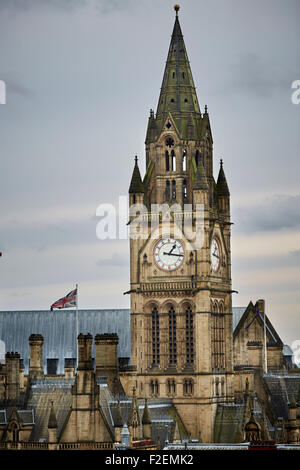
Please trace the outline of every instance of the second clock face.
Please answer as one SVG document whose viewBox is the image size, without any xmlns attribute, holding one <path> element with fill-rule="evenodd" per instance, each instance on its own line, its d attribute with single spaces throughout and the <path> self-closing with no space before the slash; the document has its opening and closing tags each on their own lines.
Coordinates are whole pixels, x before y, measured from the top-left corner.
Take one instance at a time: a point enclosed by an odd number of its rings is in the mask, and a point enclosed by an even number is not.
<svg viewBox="0 0 300 470">
<path fill-rule="evenodd" d="M 217 271 L 219 267 L 220 261 L 220 252 L 219 245 L 216 239 L 214 237 L 211 244 L 211 266 L 213 270 L 213 271 Z"/>
<path fill-rule="evenodd" d="M 171 238 L 163 238 L 157 242 L 154 248 L 154 259 L 157 266 L 161 269 L 167 271 L 172 271 L 176 269 L 182 265 L 184 258 L 184 250 L 183 246 L 181 242 L 175 239 Z"/>
</svg>

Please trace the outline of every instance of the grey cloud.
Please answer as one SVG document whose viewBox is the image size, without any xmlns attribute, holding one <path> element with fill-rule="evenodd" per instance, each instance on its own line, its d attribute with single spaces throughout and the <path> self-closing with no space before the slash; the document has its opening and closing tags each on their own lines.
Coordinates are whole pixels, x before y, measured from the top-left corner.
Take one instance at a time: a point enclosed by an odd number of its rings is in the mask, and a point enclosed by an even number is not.
<svg viewBox="0 0 300 470">
<path fill-rule="evenodd" d="M 129 265 L 129 256 L 125 256 L 121 254 L 113 253 L 111 257 L 107 258 L 103 258 L 99 259 L 96 263 L 99 267 L 107 267 L 111 266 L 116 267 L 124 267 Z"/>
<path fill-rule="evenodd" d="M 10 77 L 5 78 L 5 73 L 4 75 L 2 74 L 4 80 L 6 84 L 8 97 L 11 93 L 19 95 L 26 98 L 32 98 L 36 95 L 35 91 L 34 91 L 28 87 L 22 84 L 17 80 Z"/>
<path fill-rule="evenodd" d="M 295 196 L 287 195 L 276 195 L 271 198 L 267 199 L 263 202 L 249 207 L 239 207 L 233 211 L 233 221 L 237 221 L 235 227 L 236 231 L 245 232 L 259 232 L 274 231 L 283 229 L 287 229 L 291 230 L 300 228 L 300 195 Z"/>
<path fill-rule="evenodd" d="M 260 98 L 270 96 L 278 89 L 283 89 L 289 92 L 292 79 L 297 75 L 297 71 L 286 70 L 281 67 L 277 69 L 278 64 L 266 61 L 264 58 L 253 52 L 249 52 L 239 56 L 231 68 L 232 72 L 232 77 L 225 84 L 226 89 L 232 89 L 235 93 L 239 91 L 242 93 L 249 93 Z"/>
<path fill-rule="evenodd" d="M 300 250 L 299 250 L 289 252 L 287 255 L 261 256 L 251 256 L 251 254 L 245 257 L 239 256 L 234 257 L 232 262 L 234 269 L 252 271 L 268 269 L 299 267 L 300 263 Z M 298 287 L 299 289 L 299 283 L 297 283 Z"/>
<path fill-rule="evenodd" d="M 92 8 L 97 11 L 98 10 L 105 14 L 113 11 L 126 9 L 131 6 L 134 0 L 39 0 L 38 2 L 35 0 L 1 0 L 0 5 L 0 9 L 4 9 L 18 11 L 25 11 L 45 7 L 56 9 L 58 9 L 61 11 L 68 11 L 73 10 L 77 8 L 82 8 L 87 7 Z"/>
<path fill-rule="evenodd" d="M 51 246 L 57 245 L 72 244 L 92 243 L 96 241 L 96 226 L 87 218 L 76 222 L 65 220 L 50 224 L 36 223 L 27 226 L 14 222 L 1 228 L 0 233 L 0 238 L 2 243 L 3 251 L 20 247 L 33 249 L 39 252 L 43 252 Z"/>
</svg>

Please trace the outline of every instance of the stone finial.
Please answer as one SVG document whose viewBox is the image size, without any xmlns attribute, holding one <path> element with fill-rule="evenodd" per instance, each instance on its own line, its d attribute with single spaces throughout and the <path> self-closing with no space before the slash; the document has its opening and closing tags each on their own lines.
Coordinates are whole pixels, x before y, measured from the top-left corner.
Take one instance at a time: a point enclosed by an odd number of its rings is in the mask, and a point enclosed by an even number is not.
<svg viewBox="0 0 300 470">
<path fill-rule="evenodd" d="M 180 5 L 176 4 L 175 6 L 174 4 L 174 9 L 176 13 L 176 16 L 178 16 L 178 13 L 180 9 Z"/>
</svg>

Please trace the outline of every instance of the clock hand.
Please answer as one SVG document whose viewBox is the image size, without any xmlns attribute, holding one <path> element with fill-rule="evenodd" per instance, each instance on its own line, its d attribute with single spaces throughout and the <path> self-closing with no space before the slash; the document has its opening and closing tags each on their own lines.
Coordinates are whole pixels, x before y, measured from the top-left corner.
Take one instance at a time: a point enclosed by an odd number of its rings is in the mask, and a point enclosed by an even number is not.
<svg viewBox="0 0 300 470">
<path fill-rule="evenodd" d="M 175 243 L 168 254 L 170 255 L 175 248 L 176 248 L 176 244 Z"/>
<path fill-rule="evenodd" d="M 164 255 L 177 256 L 182 257 L 185 255 L 173 253 L 169 253 L 163 252 Z"/>
<path fill-rule="evenodd" d="M 218 258 L 220 257 L 214 253 L 213 252 L 213 256 L 217 257 Z"/>
</svg>

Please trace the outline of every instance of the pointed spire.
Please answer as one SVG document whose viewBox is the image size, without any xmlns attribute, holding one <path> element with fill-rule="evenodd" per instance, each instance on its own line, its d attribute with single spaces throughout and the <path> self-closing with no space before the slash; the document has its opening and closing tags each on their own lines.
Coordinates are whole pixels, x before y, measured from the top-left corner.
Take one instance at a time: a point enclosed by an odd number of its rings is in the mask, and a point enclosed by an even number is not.
<svg viewBox="0 0 300 470">
<path fill-rule="evenodd" d="M 137 427 L 140 425 L 140 420 L 139 416 L 137 400 L 136 395 L 136 390 L 134 386 L 133 389 L 133 393 L 132 402 L 128 417 L 128 421 L 127 422 L 128 426 Z"/>
<path fill-rule="evenodd" d="M 53 400 L 51 403 L 51 408 L 48 423 L 48 429 L 53 429 L 58 427 L 53 405 Z"/>
<path fill-rule="evenodd" d="M 187 138 L 187 124 L 190 113 L 192 114 L 197 124 L 197 128 L 200 133 L 201 114 L 188 57 L 178 16 L 179 6 L 175 5 L 176 16 L 169 49 L 157 108 L 156 117 L 157 129 L 160 131 L 169 112 L 171 113 L 182 138 Z M 194 138 L 200 137 L 196 134 Z"/>
<path fill-rule="evenodd" d="M 151 420 L 149 411 L 148 406 L 148 401 L 146 397 L 145 402 L 145 404 L 142 419 L 142 424 L 146 425 L 147 424 L 151 424 Z"/>
<path fill-rule="evenodd" d="M 135 158 L 135 163 L 131 181 L 129 189 L 129 193 L 144 193 L 144 189 L 140 173 L 138 165 L 138 159 L 136 155 Z"/>
<path fill-rule="evenodd" d="M 224 196 L 230 196 L 230 194 L 226 179 L 225 174 L 223 168 L 223 161 L 224 160 L 220 159 L 220 168 L 217 183 L 217 190 L 219 195 Z"/>
<path fill-rule="evenodd" d="M 193 190 L 207 190 L 208 188 L 208 184 L 204 167 L 201 158 L 198 163 L 198 166 L 196 172 L 193 186 Z"/>
</svg>

